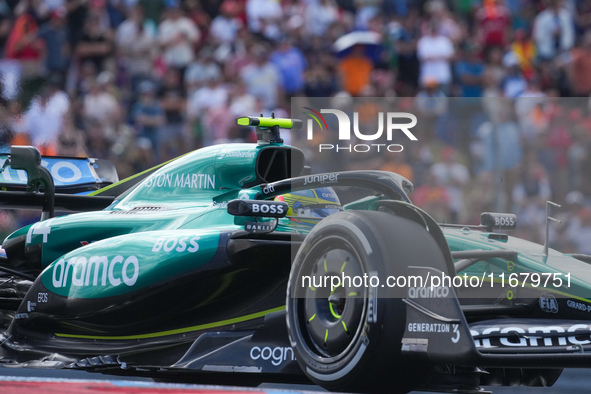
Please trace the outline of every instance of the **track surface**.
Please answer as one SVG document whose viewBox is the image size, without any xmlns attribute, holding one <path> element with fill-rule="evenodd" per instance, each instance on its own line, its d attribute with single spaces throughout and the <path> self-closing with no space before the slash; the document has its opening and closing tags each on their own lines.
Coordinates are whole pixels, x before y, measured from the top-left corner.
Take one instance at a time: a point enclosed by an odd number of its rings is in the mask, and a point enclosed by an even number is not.
<svg viewBox="0 0 591 394">
<path fill-rule="evenodd" d="M 264 384 L 254 389 L 249 388 L 191 385 L 157 384 L 146 378 L 116 377 L 77 371 L 70 371 L 27 369 L 18 369 L 0 368 L 0 393 L 5 394 L 96 394 L 100 393 L 119 394 L 249 394 L 290 394 L 325 391 L 318 386 L 296 385 Z M 582 394 L 591 392 L 591 371 L 582 369 L 566 370 L 553 388 L 504 387 L 484 387 L 496 394 L 531 394 L 535 393 L 548 394 Z"/>
</svg>

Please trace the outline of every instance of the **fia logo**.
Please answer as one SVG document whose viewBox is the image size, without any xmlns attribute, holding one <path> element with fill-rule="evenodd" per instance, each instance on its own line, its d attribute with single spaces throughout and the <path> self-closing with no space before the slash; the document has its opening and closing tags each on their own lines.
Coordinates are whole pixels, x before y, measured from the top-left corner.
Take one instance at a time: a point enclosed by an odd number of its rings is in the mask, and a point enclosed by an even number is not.
<svg viewBox="0 0 591 394">
<path fill-rule="evenodd" d="M 539 305 L 542 310 L 543 311 L 549 313 L 558 313 L 558 303 L 556 298 L 551 294 L 546 293 L 539 297 Z"/>
</svg>

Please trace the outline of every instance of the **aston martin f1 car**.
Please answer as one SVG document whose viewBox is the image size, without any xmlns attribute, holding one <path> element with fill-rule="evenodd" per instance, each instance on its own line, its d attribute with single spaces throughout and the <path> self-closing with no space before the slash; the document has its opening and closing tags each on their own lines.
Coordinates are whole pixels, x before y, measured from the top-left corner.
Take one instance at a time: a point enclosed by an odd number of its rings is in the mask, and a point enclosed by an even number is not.
<svg viewBox="0 0 591 394">
<path fill-rule="evenodd" d="M 312 174 L 301 150 L 283 144 L 278 129 L 300 127 L 298 120 L 255 117 L 238 118 L 239 124 L 257 127 L 258 143 L 219 145 L 203 148 L 120 182 L 109 165 L 92 159 L 42 158 L 34 147 L 16 147 L 2 160 L 0 204 L 3 208 L 41 209 L 41 220 L 11 233 L 2 244 L 5 255 L 0 262 L 0 365 L 7 367 L 64 368 L 111 374 L 147 376 L 159 381 L 232 383 L 254 385 L 264 382 L 313 382 L 330 390 L 356 392 L 404 392 L 415 389 L 472 393 L 482 391 L 481 385 L 551 386 L 565 367 L 591 367 L 591 256 L 566 254 L 504 234 L 517 225 L 514 214 L 483 213 L 480 225 L 437 224 L 427 213 L 410 203 L 413 184 L 398 174 L 381 171 L 352 171 Z"/>
</svg>

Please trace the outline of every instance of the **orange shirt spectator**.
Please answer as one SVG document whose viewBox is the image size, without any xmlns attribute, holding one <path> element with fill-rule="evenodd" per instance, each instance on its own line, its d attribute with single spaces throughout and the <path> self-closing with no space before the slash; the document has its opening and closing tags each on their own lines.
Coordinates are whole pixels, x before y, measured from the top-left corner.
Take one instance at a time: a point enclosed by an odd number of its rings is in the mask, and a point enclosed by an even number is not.
<svg viewBox="0 0 591 394">
<path fill-rule="evenodd" d="M 411 166 L 405 162 L 401 162 L 389 161 L 380 168 L 380 170 L 387 171 L 399 174 L 407 179 L 412 182 L 413 180 L 413 171 Z"/>
<path fill-rule="evenodd" d="M 364 55 L 362 46 L 358 46 L 353 49 L 351 54 L 343 59 L 339 65 L 339 69 L 341 76 L 344 90 L 354 96 L 358 96 L 362 89 L 370 83 L 370 74 L 374 67 L 374 66 L 371 60 Z"/>
<path fill-rule="evenodd" d="M 425 179 L 425 183 L 420 186 L 412 193 L 412 202 L 426 211 L 436 220 L 441 221 L 451 218 L 450 197 L 446 187 L 439 184 L 435 176 L 428 172 Z"/>
</svg>

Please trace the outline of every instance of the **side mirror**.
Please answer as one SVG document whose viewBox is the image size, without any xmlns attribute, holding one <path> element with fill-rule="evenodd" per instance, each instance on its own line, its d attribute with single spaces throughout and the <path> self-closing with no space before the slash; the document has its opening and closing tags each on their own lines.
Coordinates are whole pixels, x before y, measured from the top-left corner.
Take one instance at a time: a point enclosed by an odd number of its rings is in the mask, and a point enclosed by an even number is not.
<svg viewBox="0 0 591 394">
<path fill-rule="evenodd" d="M 237 200 L 239 199 L 228 202 L 227 209 L 228 213 L 234 216 L 259 217 L 282 218 L 286 216 L 289 207 L 287 203 L 278 201 L 250 200 Z"/>
<path fill-rule="evenodd" d="M 272 221 L 255 222 L 245 221 L 240 223 L 244 225 L 244 230 L 250 233 L 257 234 L 261 234 L 273 232 L 276 228 L 278 223 L 278 218 L 282 218 L 286 216 L 289 206 L 287 203 L 278 201 L 252 200 L 245 200 L 236 199 L 227 203 L 227 212 L 233 216 L 242 217 L 256 217 L 273 218 Z"/>
<path fill-rule="evenodd" d="M 485 229 L 490 232 L 494 229 L 507 231 L 511 231 L 516 229 L 517 225 L 517 217 L 515 214 L 483 212 L 481 215 L 481 225 L 487 228 Z"/>
</svg>

